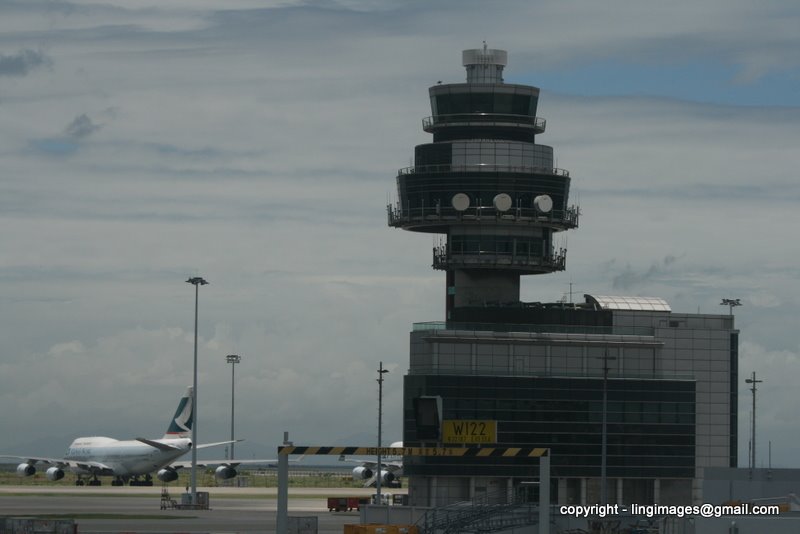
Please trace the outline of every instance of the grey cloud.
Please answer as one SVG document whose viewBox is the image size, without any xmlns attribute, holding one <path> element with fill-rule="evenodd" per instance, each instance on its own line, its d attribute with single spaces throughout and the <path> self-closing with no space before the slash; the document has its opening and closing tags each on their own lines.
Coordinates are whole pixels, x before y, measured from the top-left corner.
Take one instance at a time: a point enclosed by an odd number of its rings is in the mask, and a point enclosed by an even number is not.
<svg viewBox="0 0 800 534">
<path fill-rule="evenodd" d="M 79 149 L 79 142 L 91 135 L 102 127 L 102 125 L 95 124 L 86 113 L 79 115 L 68 124 L 61 135 L 57 136 L 36 139 L 29 141 L 29 146 L 38 152 L 55 157 L 64 157 L 73 155 Z"/>
<path fill-rule="evenodd" d="M 34 69 L 52 66 L 52 60 L 47 56 L 41 52 L 28 49 L 24 49 L 14 55 L 8 55 L 0 54 L 0 76 L 17 77 L 25 76 Z"/>
<path fill-rule="evenodd" d="M 100 125 L 94 124 L 87 114 L 83 113 L 71 121 L 64 130 L 64 135 L 69 138 L 74 139 L 81 139 L 87 137 L 102 127 Z"/>
<path fill-rule="evenodd" d="M 629 290 L 636 286 L 644 284 L 666 273 L 670 268 L 679 258 L 672 255 L 667 255 L 660 261 L 652 264 L 648 269 L 642 272 L 637 272 L 631 269 L 630 265 L 626 266 L 625 271 L 614 276 L 612 283 L 613 289 Z"/>
</svg>

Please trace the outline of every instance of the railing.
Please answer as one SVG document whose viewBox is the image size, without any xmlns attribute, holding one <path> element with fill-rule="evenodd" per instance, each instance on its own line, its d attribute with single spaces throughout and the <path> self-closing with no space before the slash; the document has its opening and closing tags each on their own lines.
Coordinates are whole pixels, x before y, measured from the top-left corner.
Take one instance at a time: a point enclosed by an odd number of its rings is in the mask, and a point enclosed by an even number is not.
<svg viewBox="0 0 800 534">
<path fill-rule="evenodd" d="M 433 321 L 431 322 L 421 322 L 413 323 L 412 331 L 426 331 L 449 330 L 504 332 L 561 334 L 619 335 L 626 336 L 647 336 L 651 337 L 655 335 L 655 327 L 640 327 L 572 325 L 513 324 L 509 323 L 490 323 L 456 322 Z"/>
<path fill-rule="evenodd" d="M 422 375 L 427 376 L 436 375 L 459 376 L 521 377 L 567 379 L 571 378 L 590 379 L 603 379 L 603 368 L 590 369 L 572 372 L 568 371 L 536 370 L 521 368 L 505 368 L 481 366 L 425 365 L 415 365 L 408 368 L 407 375 Z M 648 372 L 621 372 L 609 371 L 609 379 L 618 380 L 669 380 L 692 381 L 696 380 L 695 375 L 660 370 Z"/>
<path fill-rule="evenodd" d="M 493 206 L 473 206 L 464 211 L 458 211 L 448 205 L 441 205 L 427 206 L 403 209 L 399 205 L 393 206 L 387 204 L 388 222 L 389 226 L 401 226 L 407 223 L 414 223 L 418 222 L 434 224 L 441 223 L 447 224 L 451 222 L 469 220 L 479 220 L 483 218 L 498 218 L 504 221 L 517 222 L 529 224 L 534 223 L 553 226 L 559 228 L 576 228 L 579 222 L 580 210 L 578 206 L 571 206 L 564 210 L 553 210 L 545 214 L 534 208 L 512 208 L 504 212 L 498 210 Z"/>
<path fill-rule="evenodd" d="M 520 166 L 489 164 L 457 165 L 455 164 L 435 164 L 433 165 L 427 165 L 406 167 L 398 170 L 398 175 L 447 173 L 454 172 L 501 172 L 530 174 L 534 173 L 545 174 L 549 174 L 566 177 L 569 177 L 569 172 L 565 169 L 536 166 Z"/>
<path fill-rule="evenodd" d="M 422 119 L 423 130 L 430 131 L 436 127 L 441 126 L 469 125 L 478 123 L 482 126 L 505 126 L 510 125 L 531 127 L 539 133 L 544 132 L 546 124 L 546 119 L 527 115 L 489 113 L 472 113 L 468 114 L 450 114 L 430 116 Z"/>
<path fill-rule="evenodd" d="M 513 267 L 524 269 L 547 270 L 564 270 L 566 261 L 566 251 L 560 251 L 554 255 L 545 257 L 530 255 L 509 254 L 486 251 L 481 251 L 474 253 L 448 253 L 446 245 L 441 245 L 433 248 L 433 269 L 445 270 L 449 267 L 457 266 L 480 267 Z"/>
<path fill-rule="evenodd" d="M 428 511 L 416 524 L 422 534 L 453 534 L 469 532 L 490 532 L 528 525 L 538 524 L 539 514 L 538 506 L 530 503 L 523 502 L 521 491 L 515 491 L 513 496 L 509 501 L 505 492 L 490 492 L 498 495 L 484 494 L 476 497 L 473 501 L 460 502 Z M 503 504 L 491 504 L 499 502 Z"/>
</svg>

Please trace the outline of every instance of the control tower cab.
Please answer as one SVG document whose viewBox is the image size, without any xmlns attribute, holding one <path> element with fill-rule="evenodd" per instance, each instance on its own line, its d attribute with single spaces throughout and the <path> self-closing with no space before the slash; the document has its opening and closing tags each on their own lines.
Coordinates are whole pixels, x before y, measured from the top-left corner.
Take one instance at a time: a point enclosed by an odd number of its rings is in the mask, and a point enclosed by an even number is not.
<svg viewBox="0 0 800 534">
<path fill-rule="evenodd" d="M 433 142 L 415 146 L 415 166 L 399 170 L 397 178 L 398 202 L 388 207 L 389 225 L 412 231 L 443 234 L 444 238 L 433 250 L 433 268 L 446 271 L 448 319 L 453 308 L 519 302 L 520 275 L 548 273 L 565 269 L 566 250 L 555 246 L 553 237 L 558 232 L 578 226 L 579 209 L 568 204 L 570 177 L 566 170 L 554 168 L 552 147 L 536 143 L 536 136 L 545 132 L 545 120 L 536 116 L 539 93 L 538 87 L 503 83 L 502 73 L 507 61 L 507 51 L 490 49 L 463 50 L 463 63 L 467 71 L 467 83 L 435 85 L 429 88 L 432 116 L 422 119 L 423 130 L 433 135 Z"/>
</svg>

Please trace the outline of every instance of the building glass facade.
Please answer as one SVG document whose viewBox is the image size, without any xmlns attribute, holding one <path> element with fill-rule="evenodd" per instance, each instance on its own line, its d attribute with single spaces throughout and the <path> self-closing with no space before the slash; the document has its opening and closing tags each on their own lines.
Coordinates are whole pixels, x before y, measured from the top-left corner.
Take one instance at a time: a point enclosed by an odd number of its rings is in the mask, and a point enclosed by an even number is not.
<svg viewBox="0 0 800 534">
<path fill-rule="evenodd" d="M 517 447 L 523 445 L 551 448 L 551 476 L 561 478 L 596 478 L 601 464 L 601 451 L 603 379 L 596 377 L 539 377 L 448 375 L 410 375 L 405 378 L 404 443 L 422 443 L 416 438 L 414 413 L 411 408 L 413 399 L 425 395 L 441 396 L 443 400 L 443 420 L 492 420 L 497 422 L 497 441 L 492 447 Z M 694 476 L 695 454 L 695 382 L 691 380 L 613 379 L 608 380 L 607 420 L 608 436 L 607 447 L 608 476 L 618 478 L 690 478 Z M 482 464 L 463 458 L 408 458 L 404 464 L 406 475 L 455 476 L 468 472 L 475 476 L 538 477 L 538 465 L 526 458 L 493 459 Z"/>
</svg>

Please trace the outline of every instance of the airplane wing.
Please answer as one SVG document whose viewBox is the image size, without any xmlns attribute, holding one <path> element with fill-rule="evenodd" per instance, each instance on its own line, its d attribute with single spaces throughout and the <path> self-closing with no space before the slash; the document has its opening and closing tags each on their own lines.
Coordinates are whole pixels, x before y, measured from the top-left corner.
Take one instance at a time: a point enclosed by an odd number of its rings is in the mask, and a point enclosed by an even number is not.
<svg viewBox="0 0 800 534">
<path fill-rule="evenodd" d="M 175 451 L 180 449 L 171 445 L 156 441 L 147 439 L 145 438 L 139 437 L 135 440 L 148 445 L 149 445 L 159 450 L 164 451 Z"/>
<path fill-rule="evenodd" d="M 381 466 L 383 469 L 388 470 L 397 476 L 401 476 L 403 465 L 401 461 L 389 460 L 391 461 L 382 461 Z M 340 461 L 344 461 L 357 463 L 372 470 L 377 468 L 377 461 L 362 460 L 340 457 Z"/>
<path fill-rule="evenodd" d="M 74 467 L 99 475 L 115 475 L 112 468 L 99 462 L 87 462 L 71 460 L 60 458 L 37 457 L 8 455 L 0 455 L 0 458 L 11 458 L 20 460 L 31 465 L 35 465 L 37 463 L 41 463 L 53 465 L 62 469 Z"/>
<path fill-rule="evenodd" d="M 199 467 L 207 467 L 220 466 L 235 467 L 242 465 L 274 464 L 279 460 L 275 459 L 263 459 L 241 460 L 233 459 L 235 460 L 198 460 L 196 464 Z M 186 468 L 191 468 L 191 461 L 181 461 L 179 462 L 174 462 L 169 466 L 175 469 Z"/>
<path fill-rule="evenodd" d="M 244 441 L 244 439 L 237 439 L 235 440 L 230 440 L 218 442 L 200 444 L 196 446 L 196 449 L 200 449 L 217 446 L 230 444 L 233 443 L 238 443 Z"/>
<path fill-rule="evenodd" d="M 49 464 L 56 465 L 60 467 L 64 467 L 69 465 L 69 461 L 59 458 L 34 457 L 28 456 L 6 455 L 0 455 L 0 458 L 6 458 L 20 460 L 31 465 L 38 463 L 44 463 Z"/>
<path fill-rule="evenodd" d="M 77 466 L 82 469 L 90 472 L 95 475 L 113 476 L 115 474 L 114 470 L 110 467 L 98 462 L 81 462 L 69 461 L 68 464 Z"/>
<path fill-rule="evenodd" d="M 345 461 L 357 463 L 362 467 L 366 468 L 373 472 L 372 476 L 364 481 L 364 487 L 370 487 L 376 483 L 377 473 L 377 462 L 375 461 L 346 458 L 342 456 L 339 461 Z M 390 472 L 395 477 L 403 476 L 403 466 L 401 461 L 392 461 L 383 462 L 382 460 L 381 465 L 382 470 Z"/>
</svg>

